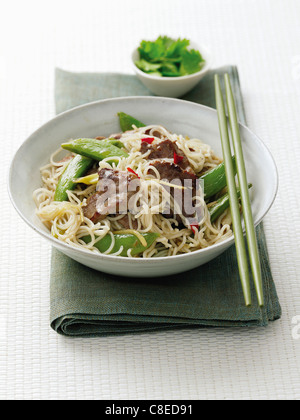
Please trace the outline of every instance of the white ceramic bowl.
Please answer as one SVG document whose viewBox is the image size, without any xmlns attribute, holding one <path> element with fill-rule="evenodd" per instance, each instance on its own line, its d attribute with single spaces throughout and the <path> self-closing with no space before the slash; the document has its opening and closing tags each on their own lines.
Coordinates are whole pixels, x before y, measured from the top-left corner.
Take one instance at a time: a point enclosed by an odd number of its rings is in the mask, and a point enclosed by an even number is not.
<svg viewBox="0 0 300 420">
<path fill-rule="evenodd" d="M 54 238 L 44 226 L 35 214 L 35 206 L 32 196 L 33 191 L 41 185 L 39 168 L 48 162 L 50 154 L 58 148 L 61 143 L 71 138 L 92 137 L 114 133 L 120 131 L 117 113 L 122 111 L 131 115 L 147 124 L 160 123 L 175 133 L 199 138 L 210 145 L 218 155 L 222 156 L 217 116 L 216 110 L 193 103 L 176 99 L 153 97 L 127 97 L 100 101 L 75 108 L 60 115 L 48 122 L 35 132 L 24 142 L 16 153 L 11 164 L 9 179 L 9 193 L 13 204 L 20 216 L 37 232 L 48 240 L 50 244 L 78 262 L 97 270 L 113 274 L 132 277 L 158 277 L 186 271 L 206 263 L 219 255 L 235 243 L 233 237 L 205 249 L 178 256 L 145 259 L 141 258 L 130 259 L 125 257 L 121 257 L 95 254 L 89 251 L 77 249 Z M 254 219 L 256 226 L 267 213 L 273 202 L 276 195 L 278 180 L 276 166 L 270 153 L 261 140 L 246 127 L 240 126 L 247 171 L 248 181 L 253 184 L 252 193 L 252 206 Z"/>
<path fill-rule="evenodd" d="M 139 58 L 139 53 L 137 47 L 133 52 L 131 57 L 134 71 L 141 82 L 153 93 L 162 97 L 169 97 L 178 98 L 187 93 L 197 85 L 211 67 L 211 56 L 208 50 L 203 46 L 199 46 L 191 42 L 191 48 L 199 50 L 205 61 L 205 63 L 200 71 L 190 75 L 178 77 L 164 77 L 152 76 L 142 71 L 134 64 Z"/>
</svg>

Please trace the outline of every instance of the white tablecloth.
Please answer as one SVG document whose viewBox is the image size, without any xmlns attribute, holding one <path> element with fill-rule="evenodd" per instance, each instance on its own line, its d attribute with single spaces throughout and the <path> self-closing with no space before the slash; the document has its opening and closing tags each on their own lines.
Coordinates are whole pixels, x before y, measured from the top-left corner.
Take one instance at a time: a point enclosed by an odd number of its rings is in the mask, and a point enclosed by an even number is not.
<svg viewBox="0 0 300 420">
<path fill-rule="evenodd" d="M 1 206 L 0 323 L 0 399 L 300 399 L 300 218 L 299 214 L 300 146 L 300 0 L 99 0 L 21 1 L 11 0 L 2 6 L 0 32 L 0 89 L 1 165 L 4 182 L 4 192 Z M 264 221 L 272 269 L 283 312 L 282 319 L 265 328 L 239 329 L 189 330 L 93 339 L 66 339 L 49 328 L 49 288 L 50 246 L 21 220 L 10 203 L 5 185 L 10 162 L 15 151 L 31 132 L 54 116 L 54 66 L 73 71 L 111 71 L 131 73 L 130 53 L 142 38 L 151 40 L 161 34 L 192 39 L 211 48 L 216 66 L 235 63 L 239 69 L 249 127 L 261 137 L 271 151 L 277 163 L 280 177 L 280 189 L 275 203 Z"/>
</svg>

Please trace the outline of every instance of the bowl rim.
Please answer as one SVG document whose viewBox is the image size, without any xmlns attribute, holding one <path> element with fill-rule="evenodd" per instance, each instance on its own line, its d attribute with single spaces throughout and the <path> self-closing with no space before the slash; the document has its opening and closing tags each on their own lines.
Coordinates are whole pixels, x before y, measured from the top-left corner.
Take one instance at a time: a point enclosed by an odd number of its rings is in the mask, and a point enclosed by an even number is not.
<svg viewBox="0 0 300 420">
<path fill-rule="evenodd" d="M 92 107 L 101 103 L 123 101 L 131 100 L 164 101 L 178 102 L 198 107 L 201 109 L 209 110 L 217 115 L 217 111 L 213 108 L 193 102 L 176 98 L 153 96 L 129 96 L 125 97 L 119 97 L 100 100 L 77 106 L 63 112 L 52 118 L 43 124 L 30 135 L 17 149 L 14 154 L 9 168 L 7 188 L 9 197 L 15 209 L 19 215 L 33 230 L 52 243 L 55 248 L 62 248 L 78 255 L 86 255 L 93 259 L 110 259 L 126 263 L 142 264 L 143 262 L 156 261 L 170 261 L 176 259 L 186 259 L 192 256 L 204 254 L 212 250 L 216 250 L 223 247 L 228 244 L 234 245 L 234 235 L 218 243 L 205 248 L 193 251 L 189 253 L 176 255 L 172 256 L 143 258 L 131 258 L 98 253 L 85 249 L 81 249 L 54 238 L 51 233 L 45 232 L 24 216 L 24 215 L 18 207 L 14 199 L 12 192 L 12 173 L 15 160 L 17 156 L 31 139 L 35 137 L 44 130 L 56 120 L 62 119 L 69 114 L 75 112 L 79 112 L 85 108 Z M 259 224 L 269 211 L 273 204 L 277 196 L 279 181 L 278 170 L 274 158 L 269 149 L 261 139 L 245 125 L 239 121 L 239 125 L 253 136 L 256 140 L 266 151 L 273 165 L 274 175 L 274 188 L 272 193 L 272 197 L 265 210 L 258 220 L 254 221 L 255 228 Z"/>
<path fill-rule="evenodd" d="M 132 64 L 135 72 L 141 76 L 151 80 L 160 81 L 160 83 L 166 82 L 167 83 L 171 83 L 171 82 L 187 80 L 195 78 L 207 72 L 212 66 L 212 59 L 211 54 L 208 48 L 204 45 L 199 45 L 191 41 L 190 44 L 191 47 L 198 50 L 201 54 L 205 60 L 203 67 L 197 72 L 193 73 L 189 75 L 181 76 L 176 76 L 172 77 L 168 76 L 158 77 L 160 76 L 154 76 L 144 72 L 138 68 L 135 64 L 134 55 L 138 53 L 138 46 L 132 51 L 131 58 Z"/>
</svg>

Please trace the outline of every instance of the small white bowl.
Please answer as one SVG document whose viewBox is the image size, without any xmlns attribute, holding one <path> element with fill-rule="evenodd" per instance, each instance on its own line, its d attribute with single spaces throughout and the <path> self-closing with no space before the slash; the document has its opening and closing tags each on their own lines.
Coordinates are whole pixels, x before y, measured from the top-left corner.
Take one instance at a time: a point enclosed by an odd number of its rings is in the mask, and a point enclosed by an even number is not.
<svg viewBox="0 0 300 420">
<path fill-rule="evenodd" d="M 132 54 L 132 62 L 134 71 L 141 82 L 153 93 L 159 96 L 178 98 L 189 92 L 191 90 L 198 84 L 211 67 L 211 55 L 205 46 L 200 46 L 191 42 L 190 47 L 200 52 L 205 61 L 204 65 L 200 71 L 189 75 L 177 77 L 162 77 L 150 75 L 140 70 L 134 63 L 140 58 L 138 48 L 135 49 Z"/>
</svg>

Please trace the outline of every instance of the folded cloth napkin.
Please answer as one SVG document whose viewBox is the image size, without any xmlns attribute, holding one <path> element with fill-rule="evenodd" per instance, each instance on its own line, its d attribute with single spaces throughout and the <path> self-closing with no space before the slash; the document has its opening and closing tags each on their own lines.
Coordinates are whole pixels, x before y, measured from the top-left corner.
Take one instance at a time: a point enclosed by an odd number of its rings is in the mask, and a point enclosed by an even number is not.
<svg viewBox="0 0 300 420">
<path fill-rule="evenodd" d="M 117 334 L 136 333 L 174 328 L 199 327 L 215 327 L 266 326 L 269 322 L 280 318 L 281 310 L 271 272 L 263 227 L 261 223 L 257 228 L 257 235 L 261 260 L 265 306 L 261 309 L 257 304 L 254 287 L 252 286 L 253 305 L 249 308 L 245 308 L 239 277 L 235 248 L 234 246 L 209 263 L 185 273 L 162 278 L 138 279 L 124 278 L 95 271 L 76 262 L 55 249 L 52 250 L 50 293 L 51 307 L 50 320 L 52 328 L 59 333 L 68 336 L 103 336 Z M 82 104 L 110 97 L 152 95 L 133 75 L 113 74 L 72 73 L 57 69 L 56 74 L 55 98 L 57 113 Z M 240 121 L 246 123 L 237 69 L 231 65 L 211 71 L 184 99 L 215 107 L 213 74 L 217 73 L 222 76 L 226 72 L 230 74 Z"/>
</svg>

